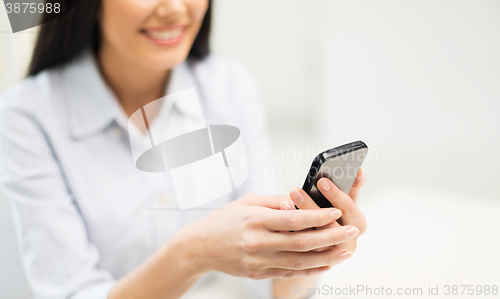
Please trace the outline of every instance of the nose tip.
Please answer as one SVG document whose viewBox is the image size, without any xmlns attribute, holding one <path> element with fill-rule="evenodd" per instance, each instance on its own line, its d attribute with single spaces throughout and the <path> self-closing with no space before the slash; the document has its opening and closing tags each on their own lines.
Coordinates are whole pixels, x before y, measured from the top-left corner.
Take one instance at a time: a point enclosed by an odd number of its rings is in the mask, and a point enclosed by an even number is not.
<svg viewBox="0 0 500 299">
<path fill-rule="evenodd" d="M 163 18 L 173 19 L 174 20 L 179 18 L 186 14 L 188 9 L 184 1 L 178 0 L 165 0 L 160 2 L 156 10 L 157 15 Z"/>
</svg>

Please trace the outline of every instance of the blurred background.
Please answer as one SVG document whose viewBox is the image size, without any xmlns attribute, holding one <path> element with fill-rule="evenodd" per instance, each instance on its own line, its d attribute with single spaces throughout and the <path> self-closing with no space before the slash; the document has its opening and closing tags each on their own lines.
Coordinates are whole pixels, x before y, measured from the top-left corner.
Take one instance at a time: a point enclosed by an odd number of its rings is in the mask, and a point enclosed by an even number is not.
<svg viewBox="0 0 500 299">
<path fill-rule="evenodd" d="M 214 22 L 211 45 L 212 52 L 239 61 L 250 71 L 261 87 L 261 95 L 267 110 L 276 168 L 274 172 L 285 192 L 292 187 L 301 187 L 312 158 L 323 150 L 356 140 L 365 140 L 371 151 L 364 165 L 368 178 L 359 204 L 366 212 L 370 228 L 355 254 L 360 256 L 324 276 L 324 283 L 354 284 L 354 280 L 368 284 L 422 286 L 433 284 L 500 284 L 500 242 L 498 235 L 500 204 L 500 137 L 500 1 L 496 0 L 376 0 L 313 0 L 214 0 Z M 25 73 L 32 49 L 36 28 L 12 34 L 3 5 L 0 9 L 0 94 L 19 81 Z M 6 199 L 0 198 L 0 293 L 2 298 L 28 298 L 30 294 L 19 259 L 12 220 Z"/>
</svg>

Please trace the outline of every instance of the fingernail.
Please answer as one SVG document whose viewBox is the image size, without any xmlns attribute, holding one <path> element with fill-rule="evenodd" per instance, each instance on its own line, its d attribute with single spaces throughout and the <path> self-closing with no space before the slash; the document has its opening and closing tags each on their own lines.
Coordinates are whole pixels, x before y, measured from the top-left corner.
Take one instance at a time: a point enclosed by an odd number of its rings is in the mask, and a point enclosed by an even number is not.
<svg viewBox="0 0 500 299">
<path fill-rule="evenodd" d="M 322 179 L 322 181 L 321 179 L 319 183 L 320 185 L 320 189 L 324 190 L 325 191 L 329 191 L 330 189 L 330 185 L 328 181 L 326 180 L 328 179 Z"/>
<path fill-rule="evenodd" d="M 352 252 L 350 251 L 348 251 L 343 253 L 338 257 L 338 261 L 341 262 L 346 260 L 350 258 L 351 256 L 352 258 Z"/>
<path fill-rule="evenodd" d="M 289 202 L 285 201 L 281 203 L 281 208 L 284 210 L 293 210 L 293 208 Z"/>
<path fill-rule="evenodd" d="M 330 214 L 330 216 L 332 220 L 336 220 L 340 218 L 342 214 L 341 210 L 337 209 L 333 210 Z"/>
<path fill-rule="evenodd" d="M 353 227 L 348 230 L 347 230 L 345 235 L 346 237 L 346 239 L 350 239 L 355 237 L 359 234 L 359 230 L 355 227 Z"/>
<path fill-rule="evenodd" d="M 304 198 L 301 193 L 298 189 L 295 189 L 291 191 L 290 195 L 293 201 L 297 204 L 301 204 L 304 200 Z"/>
</svg>

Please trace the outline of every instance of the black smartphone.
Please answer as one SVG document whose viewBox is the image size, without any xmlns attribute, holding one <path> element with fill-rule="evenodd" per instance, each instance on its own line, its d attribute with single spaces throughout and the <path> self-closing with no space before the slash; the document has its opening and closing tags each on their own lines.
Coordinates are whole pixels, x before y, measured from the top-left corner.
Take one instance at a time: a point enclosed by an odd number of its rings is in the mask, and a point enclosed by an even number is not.
<svg viewBox="0 0 500 299">
<path fill-rule="evenodd" d="M 317 188 L 316 184 L 318 180 L 324 177 L 329 178 L 339 189 L 348 194 L 355 180 L 363 162 L 368 152 L 368 147 L 363 141 L 356 141 L 351 143 L 327 150 L 317 155 L 313 161 L 302 189 L 313 199 L 320 208 L 326 208 L 333 207 L 331 203 L 327 200 Z"/>
</svg>

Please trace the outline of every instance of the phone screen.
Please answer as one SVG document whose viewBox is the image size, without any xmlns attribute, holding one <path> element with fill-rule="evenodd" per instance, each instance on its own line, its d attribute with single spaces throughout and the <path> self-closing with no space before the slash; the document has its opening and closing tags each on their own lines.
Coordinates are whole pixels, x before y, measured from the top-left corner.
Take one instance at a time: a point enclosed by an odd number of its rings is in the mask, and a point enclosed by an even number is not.
<svg viewBox="0 0 500 299">
<path fill-rule="evenodd" d="M 311 197 L 319 207 L 324 208 L 332 207 L 332 205 L 321 193 L 316 186 L 317 181 L 324 177 L 329 178 L 339 189 L 348 194 L 355 180 L 363 162 L 368 152 L 368 148 L 365 143 L 358 141 L 329 150 L 319 154 L 314 160 L 303 188 Z"/>
</svg>

